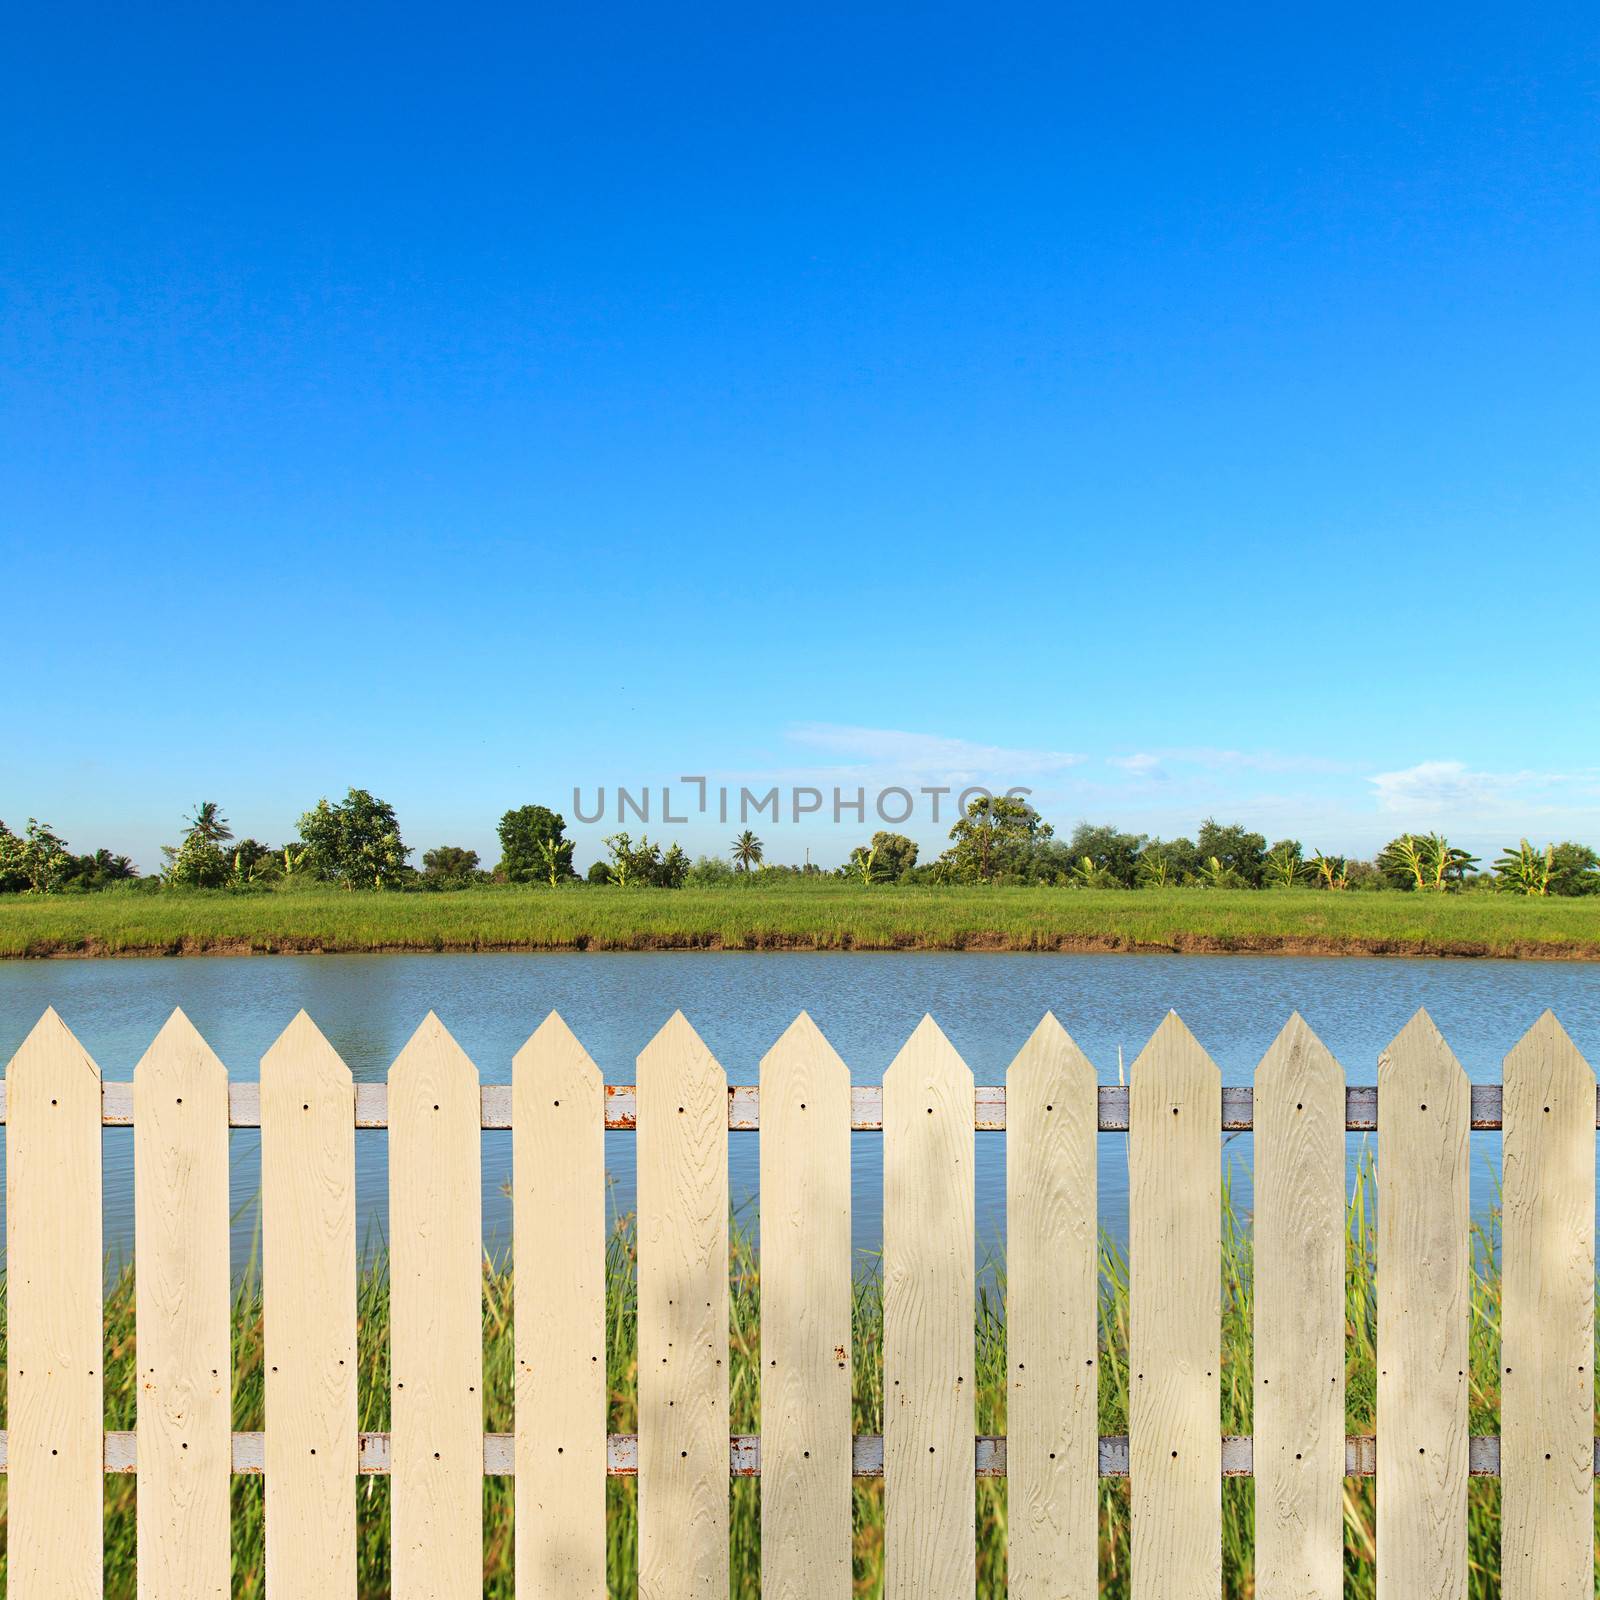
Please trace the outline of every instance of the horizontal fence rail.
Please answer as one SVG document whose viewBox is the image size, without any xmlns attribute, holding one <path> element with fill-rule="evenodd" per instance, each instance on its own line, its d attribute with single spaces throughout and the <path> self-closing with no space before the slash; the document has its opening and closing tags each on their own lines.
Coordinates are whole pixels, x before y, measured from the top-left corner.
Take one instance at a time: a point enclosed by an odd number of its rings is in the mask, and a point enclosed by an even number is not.
<svg viewBox="0 0 1600 1600">
<path fill-rule="evenodd" d="M 730 1480 L 760 1476 L 760 1583 L 769 1600 L 850 1600 L 853 1479 L 882 1479 L 883 1600 L 965 1600 L 975 1585 L 973 1480 L 1006 1480 L 1008 1591 L 1022 1600 L 1093 1596 L 1101 1479 L 1126 1479 L 1132 1600 L 1212 1600 L 1224 1585 L 1221 1478 L 1253 1478 L 1256 1592 L 1340 1600 L 1348 1478 L 1377 1480 L 1375 1564 L 1387 1591 L 1417 1600 L 1466 1600 L 1469 1479 L 1501 1482 L 1501 1577 L 1508 1600 L 1593 1594 L 1595 1229 L 1596 1076 L 1549 1012 L 1506 1055 L 1501 1083 L 1473 1085 L 1424 1011 L 1379 1056 L 1377 1085 L 1351 1086 L 1327 1047 L 1294 1015 L 1244 1085 L 1228 1086 L 1198 1040 L 1169 1012 L 1120 1085 L 1107 1085 L 1052 1015 L 1042 1019 L 998 1085 L 980 1085 L 931 1017 L 919 1024 L 877 1085 L 862 1085 L 803 1012 L 760 1062 L 760 1084 L 736 1085 L 679 1012 L 638 1055 L 636 1083 L 611 1085 L 554 1012 L 514 1056 L 510 1084 L 491 1084 L 430 1012 L 379 1083 L 362 1083 L 302 1011 L 241 1083 L 176 1011 L 126 1082 L 108 1082 L 52 1010 L 8 1063 L 0 1107 L 6 1149 L 7 1579 L 11 1600 L 104 1595 L 104 1475 L 135 1474 L 139 1592 L 225 1594 L 230 1566 L 230 1479 L 264 1478 L 265 1600 L 358 1600 L 359 1477 L 387 1477 L 393 1592 L 449 1600 L 481 1595 L 486 1505 L 513 1502 L 517 1592 L 598 1597 L 609 1587 L 607 1478 L 637 1478 L 638 1588 L 652 1600 L 690 1600 L 730 1590 Z M 227 1129 L 260 1129 L 264 1431 L 232 1432 Z M 136 1432 L 105 1431 L 102 1128 L 134 1130 Z M 388 1432 L 359 1430 L 355 1133 L 387 1134 L 389 1206 Z M 882 1139 L 882 1434 L 852 1433 L 851 1131 Z M 512 1133 L 513 1357 L 512 1433 L 485 1432 L 481 1132 Z M 1502 1134 L 1498 1435 L 1471 1435 L 1471 1131 Z M 635 1236 L 637 1432 L 613 1433 L 606 1229 L 605 1129 L 632 1132 L 639 1174 Z M 1005 1436 L 985 1435 L 977 1391 L 1001 1379 L 976 1367 L 975 1134 L 1006 1141 Z M 1251 1133 L 1250 1435 L 1222 1435 L 1223 1236 L 1222 1140 Z M 1359 1267 L 1376 1330 L 1376 1432 L 1345 1435 L 1349 1273 L 1346 1134 L 1377 1134 L 1375 1256 Z M 728 1136 L 761 1135 L 760 1323 L 730 1343 Z M 1127 1135 L 1130 1251 L 1123 1332 L 1100 1328 L 1097 1133 Z M 1099 1434 L 1098 1394 L 1111 1357 L 1126 1358 L 1127 1435 Z M 737 1433 L 730 1397 L 735 1354 L 758 1374 L 761 1434 Z"/>
<path fill-rule="evenodd" d="M 265 1472 L 265 1434 L 257 1430 L 232 1433 L 232 1475 L 257 1477 Z M 358 1435 L 358 1472 L 364 1476 L 383 1476 L 392 1473 L 390 1432 L 364 1431 Z M 851 1473 L 855 1479 L 876 1479 L 884 1477 L 883 1436 L 865 1433 L 852 1438 Z M 107 1431 L 104 1436 L 104 1472 L 111 1476 L 137 1473 L 136 1432 Z M 638 1434 L 614 1433 L 606 1435 L 606 1474 L 614 1478 L 638 1476 Z M 1007 1476 L 1007 1437 L 979 1434 L 974 1441 L 977 1478 L 1002 1479 Z M 510 1477 L 515 1475 L 513 1434 L 489 1433 L 483 1436 L 483 1476 Z M 1222 1435 L 1221 1468 L 1223 1477 L 1252 1478 L 1254 1442 L 1249 1435 Z M 1129 1441 L 1126 1435 L 1103 1435 L 1098 1440 L 1098 1476 L 1106 1480 L 1129 1477 Z M 754 1477 L 762 1475 L 760 1435 L 729 1436 L 729 1477 Z M 1500 1475 L 1501 1441 L 1497 1435 L 1473 1435 L 1469 1442 L 1469 1475 L 1492 1479 Z M 1348 1435 L 1345 1439 L 1345 1477 L 1376 1477 L 1376 1438 L 1372 1435 Z M 0 1475 L 8 1470 L 7 1435 L 0 1429 Z M 1600 1478 L 1600 1440 L 1595 1440 L 1593 1474 Z"/>
<path fill-rule="evenodd" d="M 385 1130 L 389 1127 L 388 1086 L 382 1083 L 355 1083 L 352 1125 L 359 1130 Z M 1500 1084 L 1475 1084 L 1470 1087 L 1470 1124 L 1472 1131 L 1497 1131 L 1503 1128 L 1503 1090 Z M 1254 1090 L 1248 1086 L 1224 1086 L 1221 1091 L 1221 1132 L 1248 1132 L 1254 1129 Z M 760 1087 L 734 1084 L 727 1089 L 729 1132 L 760 1132 Z M 1357 1085 L 1345 1089 L 1345 1129 L 1350 1132 L 1378 1131 L 1378 1087 Z M 637 1131 L 637 1090 L 633 1084 L 604 1085 L 605 1127 L 613 1131 Z M 1006 1131 L 1007 1088 L 982 1085 L 973 1088 L 975 1131 Z M 102 1084 L 102 1125 L 109 1127 L 132 1127 L 135 1123 L 133 1084 L 109 1079 Z M 1099 1132 L 1126 1132 L 1131 1129 L 1128 1087 L 1100 1085 L 1097 1090 Z M 882 1089 L 874 1084 L 851 1087 L 851 1131 L 883 1132 Z M 260 1084 L 246 1081 L 228 1085 L 229 1128 L 260 1128 Z M 512 1130 L 512 1086 L 494 1084 L 481 1086 L 481 1126 L 486 1132 Z M 0 1127 L 6 1123 L 6 1086 L 0 1082 Z M 1596 1128 L 1600 1130 L 1600 1086 L 1596 1089 Z"/>
</svg>

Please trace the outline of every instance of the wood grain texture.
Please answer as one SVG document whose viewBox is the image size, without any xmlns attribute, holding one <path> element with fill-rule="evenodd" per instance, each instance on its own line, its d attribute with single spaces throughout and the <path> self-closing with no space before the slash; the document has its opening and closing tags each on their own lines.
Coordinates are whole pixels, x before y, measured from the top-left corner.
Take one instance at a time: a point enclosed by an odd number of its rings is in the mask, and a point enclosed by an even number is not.
<svg viewBox="0 0 1600 1600">
<path fill-rule="evenodd" d="M 1220 1266 L 1220 1076 L 1217 1068 L 1175 1013 L 1169 1013 L 1130 1069 L 1130 1453 L 1132 1533 L 1132 1590 L 1135 1600 L 1216 1600 L 1221 1591 Z"/>
<path fill-rule="evenodd" d="M 638 1058 L 637 1178 L 639 1213 L 639 1593 L 643 1600 L 726 1600 L 729 1582 L 728 1527 L 729 1488 L 727 1091 L 725 1073 L 681 1014 L 676 1012 Z"/>
<path fill-rule="evenodd" d="M 1019 1600 L 1090 1600 L 1097 1594 L 1098 1384 L 1096 1156 L 1097 1089 L 1094 1069 L 1053 1015 L 1046 1014 L 1007 1073 L 1007 1319 L 1009 1378 L 1007 1425 L 1009 1588 Z"/>
<path fill-rule="evenodd" d="M 1296 1013 L 1267 1051 L 1256 1072 L 1254 1100 L 1254 1381 L 1257 1600 L 1338 1600 L 1343 1592 L 1343 1548 L 1345 1260 L 1345 1090 L 1343 1069 Z"/>
<path fill-rule="evenodd" d="M 975 1583 L 974 1386 L 975 1256 L 973 1081 L 970 1071 L 930 1017 L 925 1017 L 889 1068 L 884 1080 L 884 1322 L 885 1600 L 969 1600 Z"/>
<path fill-rule="evenodd" d="M 1547 1010 L 1509 1054 L 1504 1062 L 1502 1397 L 1502 1592 L 1506 1600 L 1574 1600 L 1594 1594 L 1594 1470 L 1595 1076 L 1555 1018 Z"/>
<path fill-rule="evenodd" d="M 102 1594 L 103 1497 L 101 1140 L 101 1082 L 98 1067 L 52 1009 L 48 1009 L 7 1066 L 8 1115 L 7 1146 L 8 1595 L 14 1600 L 95 1600 Z"/>
<path fill-rule="evenodd" d="M 810 1018 L 803 1012 L 761 1062 L 760 1224 L 761 1302 L 762 1595 L 768 1600 L 848 1600 L 852 1592 L 851 1377 L 851 1096 L 848 1070 Z"/>
<path fill-rule="evenodd" d="M 1466 1600 L 1468 1577 L 1466 1541 L 1468 1460 L 1469 1132 L 1470 1100 L 1466 1076 L 1425 1011 L 1418 1012 L 1379 1059 L 1378 1205 L 1377 1580 L 1379 1600 Z"/>
<path fill-rule="evenodd" d="M 269 1600 L 301 1600 L 312 1594 L 332 1600 L 356 1600 L 357 1395 L 356 1390 L 356 1263 L 353 1086 L 348 1068 L 302 1010 L 269 1050 L 261 1063 L 261 1149 L 266 1437 L 265 1455 L 266 1583 Z"/>
<path fill-rule="evenodd" d="M 134 1070 L 134 1104 L 137 1403 L 137 1590 L 141 1600 L 225 1600 L 230 1593 L 231 1368 L 228 1158 L 228 1082 L 226 1069 L 181 1011 L 175 1011 Z"/>
<path fill-rule="evenodd" d="M 515 1527 L 516 1593 L 527 1600 L 606 1600 L 606 1452 L 604 1091 L 598 1068 L 561 1018 L 553 1012 L 515 1056 L 513 1070 L 513 1217 L 515 1260 Z"/>
<path fill-rule="evenodd" d="M 475 1067 L 431 1011 L 390 1068 L 389 1184 L 392 1455 L 392 1585 L 394 1600 L 476 1600 L 483 1588 L 482 1202 L 479 1080 Z"/>
</svg>

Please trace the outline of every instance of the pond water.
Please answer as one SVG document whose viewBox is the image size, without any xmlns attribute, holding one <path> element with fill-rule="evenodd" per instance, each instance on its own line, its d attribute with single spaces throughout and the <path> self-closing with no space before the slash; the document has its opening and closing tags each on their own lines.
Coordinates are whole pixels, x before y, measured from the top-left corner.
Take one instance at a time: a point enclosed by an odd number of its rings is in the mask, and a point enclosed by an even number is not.
<svg viewBox="0 0 1600 1600">
<path fill-rule="evenodd" d="M 1169 1008 L 1176 1009 L 1220 1067 L 1224 1083 L 1243 1084 L 1291 1011 L 1299 1010 L 1357 1083 L 1375 1082 L 1377 1056 L 1419 1006 L 1426 1006 L 1473 1081 L 1498 1082 L 1504 1055 L 1545 1007 L 1551 1007 L 1590 1062 L 1600 1063 L 1600 964 L 1389 959 L 1010 954 L 656 954 L 426 955 L 0 962 L 0 1060 L 8 1060 L 47 1005 L 53 1005 L 110 1079 L 126 1079 L 172 1008 L 180 1005 L 238 1080 L 257 1079 L 261 1055 L 302 1006 L 362 1081 L 380 1081 L 416 1025 L 433 1008 L 489 1082 L 509 1082 L 512 1055 L 551 1008 L 561 1012 L 611 1083 L 635 1080 L 635 1057 L 673 1010 L 681 1008 L 736 1084 L 756 1082 L 760 1058 L 802 1008 L 811 1014 L 861 1083 L 876 1083 L 924 1013 L 932 1014 L 982 1083 L 1003 1083 L 1006 1066 L 1047 1009 L 1059 1018 L 1095 1065 L 1102 1083 L 1116 1083 Z M 105 1130 L 105 1244 L 113 1262 L 132 1253 L 132 1133 Z M 859 1252 L 877 1249 L 881 1223 L 881 1135 L 853 1136 L 854 1237 Z M 1004 1134 L 977 1134 L 979 1253 L 993 1256 L 1004 1236 Z M 248 1256 L 255 1230 L 260 1136 L 252 1129 L 231 1133 L 235 1270 Z M 357 1133 L 358 1220 L 364 1242 L 381 1240 L 386 1222 L 386 1134 Z M 497 1250 L 509 1246 L 510 1132 L 483 1134 L 485 1239 Z M 1114 1237 L 1126 1236 L 1126 1137 L 1100 1136 L 1099 1220 Z M 752 1215 L 757 1204 L 758 1136 L 735 1133 L 728 1141 L 732 1200 Z M 1501 1136 L 1473 1134 L 1473 1208 L 1481 1212 L 1492 1198 Z M 606 1135 L 615 1206 L 632 1208 L 633 1134 Z M 1250 1136 L 1232 1135 L 1222 1145 L 1238 1199 L 1249 1206 Z M 1351 1169 L 1374 1137 L 1349 1135 Z"/>
</svg>

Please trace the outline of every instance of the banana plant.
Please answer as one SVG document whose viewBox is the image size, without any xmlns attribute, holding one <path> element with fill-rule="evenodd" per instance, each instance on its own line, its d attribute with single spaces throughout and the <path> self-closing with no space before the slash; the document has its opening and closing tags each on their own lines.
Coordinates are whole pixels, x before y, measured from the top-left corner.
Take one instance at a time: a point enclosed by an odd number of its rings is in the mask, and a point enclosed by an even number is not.
<svg viewBox="0 0 1600 1600">
<path fill-rule="evenodd" d="M 604 838 L 603 842 L 612 858 L 607 867 L 608 875 L 612 884 L 618 887 L 626 887 L 635 880 L 632 870 L 634 854 L 631 838 L 626 832 Z"/>
<path fill-rule="evenodd" d="M 1142 887 L 1155 888 L 1167 888 L 1175 883 L 1176 877 L 1169 858 L 1163 850 L 1147 849 L 1138 859 L 1138 881 Z"/>
<path fill-rule="evenodd" d="M 1341 856 L 1328 856 L 1318 850 L 1307 864 L 1316 881 L 1327 891 L 1348 889 L 1349 880 L 1347 859 Z"/>
<path fill-rule="evenodd" d="M 538 841 L 538 847 L 543 860 L 546 874 L 550 887 L 557 887 L 560 867 L 563 851 L 561 846 L 552 838 L 543 838 Z"/>
<path fill-rule="evenodd" d="M 1554 866 L 1554 845 L 1547 845 L 1541 853 L 1524 837 L 1517 849 L 1507 848 L 1493 865 L 1498 879 L 1497 886 L 1504 891 L 1529 896 L 1544 896 L 1548 894 Z"/>
<path fill-rule="evenodd" d="M 874 871 L 879 848 L 875 845 L 870 847 L 858 846 L 852 853 L 850 864 L 860 877 L 863 886 L 870 887 L 875 880 Z"/>
<path fill-rule="evenodd" d="M 1444 836 L 1430 833 L 1425 838 L 1429 875 L 1428 887 L 1441 892 L 1450 887 L 1452 882 L 1459 883 L 1469 869 L 1477 865 L 1478 858 L 1472 856 L 1464 849 L 1450 845 Z"/>
<path fill-rule="evenodd" d="M 1264 877 L 1271 886 L 1277 888 L 1291 888 L 1306 876 L 1306 865 L 1301 858 L 1298 846 L 1292 847 L 1285 845 L 1268 854 L 1263 865 Z"/>
<path fill-rule="evenodd" d="M 1116 879 L 1106 867 L 1096 864 L 1091 856 L 1085 854 L 1069 869 L 1068 878 L 1072 887 L 1090 889 L 1116 887 Z"/>
<path fill-rule="evenodd" d="M 1419 890 L 1425 887 L 1428 865 L 1422 838 L 1408 833 L 1400 836 L 1388 844 L 1378 858 L 1380 867 L 1398 877 L 1410 878 L 1412 887 Z"/>
<path fill-rule="evenodd" d="M 1463 849 L 1450 845 L 1447 839 L 1436 833 L 1421 835 L 1407 833 L 1391 841 L 1380 855 L 1378 865 L 1393 876 L 1410 880 L 1411 888 L 1443 891 L 1458 883 L 1469 869 L 1477 865 L 1477 859 Z"/>
</svg>

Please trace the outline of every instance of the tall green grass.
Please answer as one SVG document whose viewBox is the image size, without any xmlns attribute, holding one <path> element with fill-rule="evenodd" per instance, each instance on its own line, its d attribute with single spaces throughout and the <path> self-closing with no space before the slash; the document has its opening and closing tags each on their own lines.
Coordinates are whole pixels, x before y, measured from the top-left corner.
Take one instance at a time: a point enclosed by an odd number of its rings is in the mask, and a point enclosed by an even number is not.
<svg viewBox="0 0 1600 1600">
<path fill-rule="evenodd" d="M 1371 1165 L 1359 1172 L 1349 1208 L 1346 1300 L 1347 1432 L 1375 1431 L 1375 1232 Z M 1225 1195 L 1222 1274 L 1222 1432 L 1251 1432 L 1252 1249 L 1245 1221 Z M 634 1228 L 624 1220 L 609 1238 L 607 1262 L 607 1359 L 611 1431 L 635 1431 L 637 1320 Z M 730 1281 L 731 1421 L 735 1432 L 759 1432 L 759 1266 L 750 1229 L 736 1221 L 731 1234 Z M 1498 1226 L 1494 1217 L 1479 1226 L 1471 1301 L 1471 1432 L 1498 1432 L 1500 1291 Z M 1127 1432 L 1129 1306 L 1127 1259 L 1114 1243 L 1101 1242 L 1099 1428 L 1105 1434 Z M 364 1271 L 359 1289 L 360 1427 L 384 1430 L 389 1422 L 388 1285 L 381 1260 Z M 1006 1421 L 1004 1278 L 999 1269 L 985 1276 L 976 1323 L 976 1432 L 1004 1434 Z M 488 1266 L 484 1278 L 485 1428 L 511 1431 L 513 1390 L 511 1273 Z M 854 1310 L 854 1425 L 857 1432 L 882 1431 L 882 1278 L 869 1269 L 857 1279 Z M 236 1291 L 234 1306 L 234 1428 L 263 1428 L 262 1307 L 259 1278 L 249 1272 Z M 106 1311 L 106 1426 L 129 1430 L 135 1423 L 133 1280 L 124 1271 L 109 1290 Z M 357 1491 L 361 1595 L 376 1600 L 389 1595 L 389 1493 L 385 1478 L 363 1478 Z M 1469 1559 L 1473 1600 L 1499 1595 L 1500 1494 L 1497 1480 L 1474 1480 L 1469 1491 Z M 1374 1483 L 1347 1478 L 1344 1492 L 1346 1593 L 1353 1600 L 1375 1596 Z M 262 1480 L 238 1479 L 233 1488 L 234 1595 L 242 1599 L 264 1594 Z M 1253 1594 L 1253 1499 L 1250 1479 L 1229 1479 L 1223 1484 L 1224 1593 L 1244 1600 Z M 1005 1595 L 1008 1503 L 1003 1479 L 976 1483 L 977 1596 Z M 730 1547 L 733 1595 L 742 1600 L 759 1595 L 759 1480 L 740 1479 L 731 1484 Z M 134 1479 L 113 1476 L 106 1481 L 107 1594 L 117 1600 L 134 1595 Z M 1129 1513 L 1126 1481 L 1102 1480 L 1099 1511 L 1102 1595 L 1118 1600 L 1129 1595 Z M 506 1600 L 512 1595 L 512 1480 L 485 1480 L 485 1596 Z M 854 1490 L 854 1572 L 859 1595 L 880 1595 L 883 1576 L 882 1483 L 858 1480 Z M 608 1484 L 608 1560 L 612 1594 L 633 1595 L 637 1577 L 635 1483 L 617 1478 Z"/>
<path fill-rule="evenodd" d="M 1600 897 L 1545 898 L 1479 893 L 1153 890 L 1113 891 L 1017 886 L 858 886 L 833 878 L 750 887 L 657 889 L 482 887 L 447 893 L 347 893 L 326 887 L 242 895 L 215 890 L 0 897 L 0 956 L 476 950 L 784 949 L 855 950 L 927 949 L 1265 951 L 1434 955 L 1564 956 L 1600 959 Z"/>
</svg>

